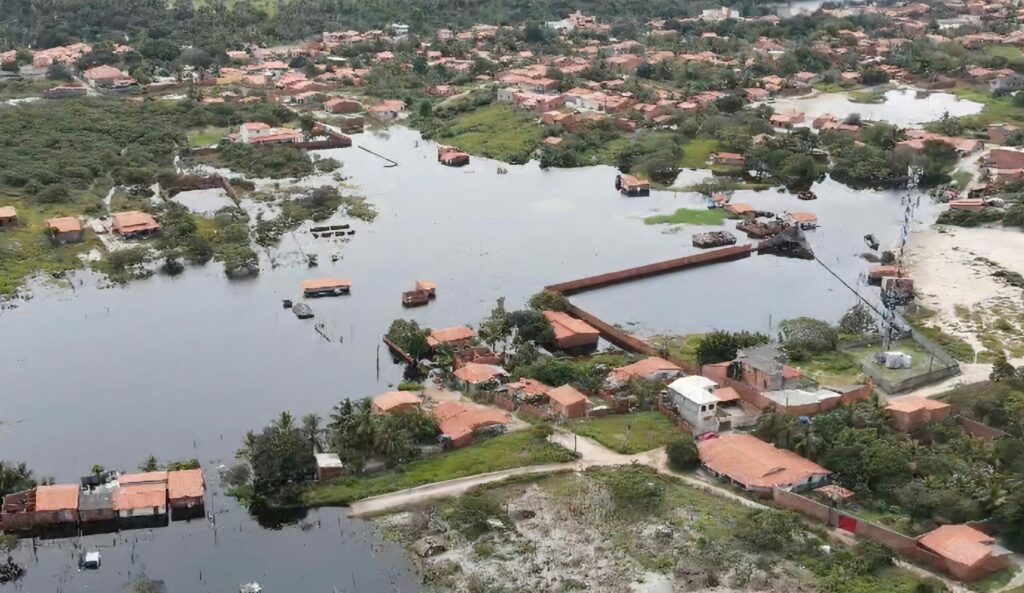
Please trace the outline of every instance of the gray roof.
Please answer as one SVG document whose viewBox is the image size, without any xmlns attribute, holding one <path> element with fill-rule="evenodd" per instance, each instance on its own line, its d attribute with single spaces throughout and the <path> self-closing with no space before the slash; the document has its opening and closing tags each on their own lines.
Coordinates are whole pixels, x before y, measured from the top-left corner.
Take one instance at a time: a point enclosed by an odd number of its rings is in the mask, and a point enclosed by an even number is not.
<svg viewBox="0 0 1024 593">
<path fill-rule="evenodd" d="M 750 366 L 758 370 L 768 374 L 776 374 L 782 371 L 783 364 L 781 361 L 785 359 L 785 355 L 781 350 L 777 344 L 770 343 L 738 351 L 737 359 Z"/>
</svg>

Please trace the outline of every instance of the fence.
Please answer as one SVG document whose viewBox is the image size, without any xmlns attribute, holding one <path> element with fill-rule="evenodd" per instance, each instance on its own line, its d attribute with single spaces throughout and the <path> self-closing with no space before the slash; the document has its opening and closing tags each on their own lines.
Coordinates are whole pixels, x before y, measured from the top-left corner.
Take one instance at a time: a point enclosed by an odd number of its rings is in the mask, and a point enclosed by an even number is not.
<svg viewBox="0 0 1024 593">
<path fill-rule="evenodd" d="M 959 425 L 967 432 L 973 436 L 989 441 L 992 441 L 1007 434 L 1003 431 L 998 429 L 960 415 L 955 417 Z"/>
<path fill-rule="evenodd" d="M 691 256 L 674 259 L 584 278 L 548 286 L 544 290 L 561 293 L 567 295 L 610 285 L 639 279 L 692 267 L 749 257 L 752 253 L 753 245 L 740 245 L 706 252 Z"/>
<path fill-rule="evenodd" d="M 898 340 L 909 339 L 913 341 L 924 350 L 933 356 L 933 366 L 939 364 L 938 368 L 898 381 L 886 379 L 873 364 L 861 364 L 862 371 L 871 378 L 873 382 L 890 394 L 905 392 L 927 384 L 937 382 L 960 373 L 959 363 L 954 359 L 941 347 L 916 330 L 912 329 L 894 337 Z M 881 343 L 882 337 L 875 337 L 846 343 L 840 348 L 845 351 Z"/>
</svg>

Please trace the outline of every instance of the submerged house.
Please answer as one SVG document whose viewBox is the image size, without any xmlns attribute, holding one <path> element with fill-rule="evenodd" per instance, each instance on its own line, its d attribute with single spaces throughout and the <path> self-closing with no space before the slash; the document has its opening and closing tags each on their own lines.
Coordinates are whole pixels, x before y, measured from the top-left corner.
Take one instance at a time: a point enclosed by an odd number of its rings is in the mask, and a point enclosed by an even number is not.
<svg viewBox="0 0 1024 593">
<path fill-rule="evenodd" d="M 615 186 L 623 195 L 631 197 L 646 196 L 650 195 L 650 182 L 648 181 L 639 179 L 632 175 L 624 174 L 616 177 Z"/>
<path fill-rule="evenodd" d="M 114 495 L 113 508 L 123 523 L 144 523 L 165 521 L 167 516 L 168 484 L 168 471 L 155 471 L 136 474 L 124 474 L 118 477 L 119 488 Z"/>
<path fill-rule="evenodd" d="M 169 471 L 167 475 L 167 500 L 175 518 L 187 518 L 202 513 L 204 508 L 205 480 L 201 469 L 180 470 Z"/>
<path fill-rule="evenodd" d="M 46 485 L 4 496 L 0 525 L 6 533 L 29 532 L 42 529 L 75 526 L 79 520 L 79 486 L 63 484 L 61 485 Z"/>
<path fill-rule="evenodd" d="M 352 284 L 350 280 L 338 278 L 319 278 L 304 281 L 301 286 L 303 292 L 303 296 L 309 298 L 315 298 L 327 296 L 336 296 L 350 293 Z"/>
</svg>

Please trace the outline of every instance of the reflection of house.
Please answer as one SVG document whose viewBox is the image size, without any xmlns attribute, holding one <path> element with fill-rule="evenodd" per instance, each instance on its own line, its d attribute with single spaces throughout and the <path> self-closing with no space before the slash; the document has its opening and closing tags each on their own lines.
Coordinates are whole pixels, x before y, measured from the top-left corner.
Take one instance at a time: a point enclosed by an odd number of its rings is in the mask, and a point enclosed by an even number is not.
<svg viewBox="0 0 1024 593">
<path fill-rule="evenodd" d="M 155 234 L 159 232 L 161 227 L 151 215 L 147 213 L 138 211 L 129 211 L 111 214 L 112 224 L 112 228 L 114 232 L 124 238 L 144 238 Z"/>
<path fill-rule="evenodd" d="M 902 432 L 912 432 L 930 423 L 941 421 L 948 417 L 951 409 L 949 404 L 931 399 L 915 396 L 909 396 L 888 401 L 886 407 L 897 429 Z"/>
<path fill-rule="evenodd" d="M 714 475 L 728 479 L 736 486 L 755 493 L 768 494 L 776 487 L 788 490 L 804 489 L 819 485 L 826 480 L 830 472 L 824 468 L 792 452 L 780 449 L 751 435 L 739 433 L 714 436 L 699 442 L 698 449 L 702 466 Z"/>
<path fill-rule="evenodd" d="M 683 369 L 675 364 L 659 357 L 649 357 L 635 363 L 613 370 L 606 379 L 607 386 L 613 389 L 620 388 L 633 379 L 654 380 L 668 382 L 683 375 Z"/>
<path fill-rule="evenodd" d="M 584 348 L 596 346 L 600 336 L 599 331 L 583 321 L 575 318 L 563 312 L 553 311 L 544 311 L 543 315 L 551 325 L 555 334 L 555 346 L 560 349 Z"/>
<path fill-rule="evenodd" d="M 1010 551 L 998 545 L 993 537 L 966 525 L 945 525 L 923 535 L 917 540 L 918 546 L 937 555 L 944 560 L 946 570 L 957 579 L 963 581 L 976 581 L 1009 567 L 1012 560 Z"/>
<path fill-rule="evenodd" d="M 421 404 L 420 397 L 415 393 L 408 391 L 392 391 L 377 396 L 373 398 L 372 409 L 373 413 L 380 415 L 392 414 L 414 410 L 419 408 Z"/>
<path fill-rule="evenodd" d="M 438 421 L 442 443 L 448 447 L 459 447 L 469 444 L 478 432 L 492 427 L 503 426 L 509 422 L 509 416 L 497 410 L 463 402 L 446 402 L 439 405 L 433 410 L 433 414 Z"/>
</svg>

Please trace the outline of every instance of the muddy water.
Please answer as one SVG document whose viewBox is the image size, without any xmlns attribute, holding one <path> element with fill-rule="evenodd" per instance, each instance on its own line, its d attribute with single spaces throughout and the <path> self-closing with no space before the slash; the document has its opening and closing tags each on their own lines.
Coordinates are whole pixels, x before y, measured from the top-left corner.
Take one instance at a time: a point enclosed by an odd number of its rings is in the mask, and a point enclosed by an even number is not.
<svg viewBox="0 0 1024 593">
<path fill-rule="evenodd" d="M 778 114 L 795 111 L 805 113 L 808 118 L 807 125 L 817 116 L 831 114 L 842 120 L 852 113 L 857 113 L 866 121 L 884 121 L 902 127 L 915 126 L 940 119 L 945 113 L 955 117 L 977 114 L 981 112 L 983 104 L 960 98 L 949 93 L 935 92 L 919 97 L 914 89 L 887 90 L 884 103 L 856 103 L 849 100 L 847 93 L 828 93 L 799 97 L 779 98 L 769 102 Z"/>
<path fill-rule="evenodd" d="M 704 204 L 695 194 L 656 192 L 649 198 L 621 199 L 612 187 L 615 171 L 608 166 L 544 172 L 535 165 L 509 166 L 478 159 L 460 170 L 437 165 L 434 146 L 401 127 L 382 135 L 358 135 L 355 142 L 401 163 L 396 168 L 357 148 L 323 152 L 345 162 L 342 171 L 380 210 L 375 222 L 346 221 L 356 233 L 343 239 L 316 239 L 301 230 L 286 237 L 280 249 L 262 254 L 266 267 L 256 280 L 229 282 L 214 264 L 171 279 L 158 276 L 119 288 L 99 289 L 89 275 L 78 276 L 75 289 L 41 286 L 31 301 L 0 315 L 0 458 L 26 461 L 40 474 L 69 482 L 95 464 L 130 470 L 151 453 L 162 459 L 199 457 L 215 485 L 214 467 L 229 460 L 245 431 L 262 426 L 280 411 L 327 413 L 338 400 L 378 394 L 402 378 L 378 339 L 393 318 L 405 316 L 435 328 L 478 321 L 501 295 L 515 308 L 546 284 L 693 253 L 689 235 L 709 227 L 689 227 L 675 234 L 643 223 L 644 216 Z M 145 565 L 150 577 L 167 580 L 171 591 L 230 591 L 249 579 L 276 585 L 266 591 L 352 589 L 352 577 L 362 591 L 391 591 L 394 577 L 403 591 L 415 590 L 415 577 L 399 552 L 335 510 L 310 515 L 320 528 L 265 531 L 226 498 L 216 496 L 217 529 L 201 521 L 151 532 L 109 549 L 100 573 L 76 573 L 73 555 L 65 549 L 42 547 L 35 562 L 24 548 L 18 555 L 29 562 L 28 589 L 54 590 L 54 573 L 67 575 L 60 591 L 114 590 Z M 577 296 L 578 303 L 613 322 L 636 323 L 647 331 L 703 331 L 713 328 L 765 328 L 767 321 L 802 314 L 834 320 L 853 302 L 847 290 L 817 263 L 761 256 Z M 810 232 L 815 249 L 845 279 L 854 283 L 869 265 L 855 256 L 864 250 L 861 235 L 872 231 L 883 243 L 895 241 L 902 214 L 897 194 L 853 191 L 828 181 L 814 188 L 821 199 L 807 203 L 777 192 L 739 192 L 735 199 L 766 209 L 818 212 L 823 228 Z M 352 296 L 311 301 L 316 319 L 300 322 L 281 306 L 281 299 L 298 297 L 299 282 L 315 276 L 340 276 L 353 280 Z M 425 308 L 403 310 L 399 296 L 419 278 L 438 282 L 438 299 Z M 319 269 L 305 268 L 307 254 L 319 255 Z M 312 185 L 330 182 L 326 177 L 307 181 Z"/>
</svg>

